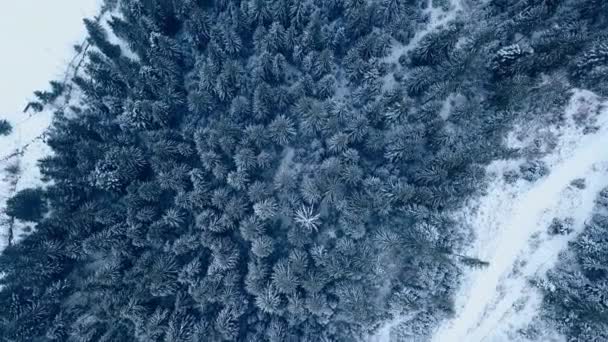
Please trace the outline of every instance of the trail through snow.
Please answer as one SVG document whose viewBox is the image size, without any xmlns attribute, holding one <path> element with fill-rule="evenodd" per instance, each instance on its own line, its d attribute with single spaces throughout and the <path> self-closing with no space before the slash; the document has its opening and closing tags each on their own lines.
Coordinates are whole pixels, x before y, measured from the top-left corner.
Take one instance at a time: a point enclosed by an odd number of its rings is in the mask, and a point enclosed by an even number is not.
<svg viewBox="0 0 608 342">
<path fill-rule="evenodd" d="M 486 269 L 470 271 L 456 297 L 456 317 L 441 327 L 433 337 L 436 342 L 464 341 L 471 342 L 493 342 L 530 341 L 521 331 L 525 330 L 535 317 L 542 298 L 536 288 L 531 285 L 530 280 L 544 278 L 546 271 L 556 263 L 558 253 L 566 247 L 569 240 L 582 230 L 585 221 L 591 213 L 597 193 L 608 184 L 608 110 L 601 106 L 597 97 L 588 91 L 575 91 L 566 112 L 566 124 L 560 127 L 551 127 L 544 130 L 557 138 L 554 150 L 543 158 L 551 171 L 548 175 L 532 183 L 521 179 L 513 184 L 506 182 L 503 176 L 505 171 L 516 169 L 520 165 L 515 161 L 498 161 L 487 167 L 491 179 L 487 194 L 473 203 L 459 214 L 461 220 L 470 224 L 475 231 L 476 241 L 468 253 L 491 263 Z M 552 218 L 573 217 L 575 233 L 565 236 L 552 236 L 546 232 Z M 593 126 L 599 128 L 595 133 L 584 134 L 584 128 L 576 122 L 581 116 L 593 122 Z M 581 190 L 570 183 L 578 178 L 584 178 L 587 186 Z M 549 337 L 544 336 L 542 341 L 550 341 Z"/>
<path fill-rule="evenodd" d="M 421 41 L 427 36 L 455 19 L 457 15 L 462 9 L 462 5 L 460 0 L 451 0 L 449 5 L 450 9 L 445 11 L 441 8 L 433 7 L 433 0 L 428 0 L 427 2 L 426 9 L 422 12 L 430 17 L 427 25 L 423 29 L 417 30 L 415 34 L 406 45 L 399 43 L 394 44 L 389 55 L 383 60 L 389 63 L 394 63 L 398 62 L 400 56 L 409 52 L 416 48 Z"/>
<path fill-rule="evenodd" d="M 429 17 L 428 22 L 424 28 L 417 30 L 414 35 L 406 45 L 402 44 L 399 42 L 395 41 L 391 48 L 390 53 L 382 60 L 389 64 L 394 64 L 398 65 L 399 59 L 402 55 L 406 55 L 417 47 L 423 39 L 433 32 L 435 32 L 454 20 L 463 9 L 462 0 L 449 0 L 448 10 L 446 11 L 439 7 L 433 7 L 433 0 L 427 0 L 427 4 L 423 14 Z M 390 72 L 383 79 L 383 89 L 389 89 L 393 87 L 395 82 L 394 73 Z"/>
</svg>

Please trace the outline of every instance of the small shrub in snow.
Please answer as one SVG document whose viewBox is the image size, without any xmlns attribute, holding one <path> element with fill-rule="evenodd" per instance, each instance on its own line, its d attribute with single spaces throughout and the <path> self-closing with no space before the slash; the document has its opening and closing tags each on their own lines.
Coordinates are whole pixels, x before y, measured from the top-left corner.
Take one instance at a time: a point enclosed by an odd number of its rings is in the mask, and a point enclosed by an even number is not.
<svg viewBox="0 0 608 342">
<path fill-rule="evenodd" d="M 403 55 L 399 56 L 398 61 L 401 66 L 405 66 L 407 65 L 409 61 L 407 55 L 405 54 L 401 54 Z"/>
<path fill-rule="evenodd" d="M 557 146 L 557 137 L 552 132 L 546 132 L 548 133 L 543 133 L 532 141 L 530 144 L 523 149 L 523 155 L 528 159 L 535 159 L 540 158 L 545 155 L 552 152 Z"/>
<path fill-rule="evenodd" d="M 488 262 L 477 258 L 469 257 L 464 257 L 460 259 L 461 263 L 469 267 L 481 269 L 489 266 L 491 264 Z"/>
<path fill-rule="evenodd" d="M 539 337 L 541 333 L 539 331 L 537 327 L 537 326 L 530 324 L 531 325 L 527 325 L 525 328 L 517 330 L 517 334 L 527 340 L 538 340 Z"/>
<path fill-rule="evenodd" d="M 5 136 L 10 134 L 12 131 L 12 125 L 6 120 L 2 119 L 1 121 L 0 119 L 0 135 L 1 135 Z"/>
<path fill-rule="evenodd" d="M 588 134 L 593 134 L 599 131 L 600 127 L 598 126 L 585 126 L 585 128 L 583 130 L 583 134 L 587 135 Z"/>
<path fill-rule="evenodd" d="M 596 203 L 602 207 L 608 209 L 608 188 L 603 188 L 605 189 L 601 190 L 599 194 L 596 198 Z"/>
<path fill-rule="evenodd" d="M 6 171 L 9 176 L 14 176 L 19 174 L 21 170 L 20 166 L 18 162 L 17 162 L 7 165 L 4 170 Z"/>
<path fill-rule="evenodd" d="M 520 175 L 514 170 L 507 170 L 503 175 L 503 177 L 506 183 L 511 184 L 515 183 L 520 177 Z"/>
<path fill-rule="evenodd" d="M 543 161 L 528 161 L 520 166 L 520 171 L 522 178 L 528 181 L 532 182 L 537 180 L 545 176 L 549 173 L 549 169 Z"/>
<path fill-rule="evenodd" d="M 551 235 L 566 235 L 570 234 L 573 230 L 573 226 L 574 222 L 573 218 L 566 218 L 562 220 L 560 219 L 554 218 L 551 224 L 549 225 L 548 232 Z"/>
<path fill-rule="evenodd" d="M 570 184 L 574 187 L 581 190 L 586 188 L 586 183 L 584 178 L 580 178 L 573 180 Z"/>
</svg>

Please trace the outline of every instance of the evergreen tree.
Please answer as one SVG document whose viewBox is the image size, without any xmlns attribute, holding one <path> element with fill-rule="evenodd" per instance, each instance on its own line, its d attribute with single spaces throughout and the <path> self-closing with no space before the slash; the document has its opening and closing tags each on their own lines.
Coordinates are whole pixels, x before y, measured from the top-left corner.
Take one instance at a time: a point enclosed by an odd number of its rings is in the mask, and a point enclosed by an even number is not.
<svg viewBox="0 0 608 342">
<path fill-rule="evenodd" d="M 5 135 L 3 136 L 9 135 L 12 131 L 12 125 L 6 120 L 2 119 L 1 121 L 0 119 L 0 135 Z"/>
<path fill-rule="evenodd" d="M 108 41 L 107 34 L 105 30 L 98 21 L 93 21 L 89 19 L 84 19 L 84 23 L 89 35 L 89 38 L 92 44 L 95 46 L 110 59 L 118 59 L 121 55 L 121 50 L 119 46 L 112 44 Z"/>
<path fill-rule="evenodd" d="M 468 232 L 448 217 L 480 190 L 485 164 L 514 156 L 502 143 L 513 123 L 549 123 L 564 105 L 569 84 L 606 94 L 605 25 L 603 1 L 494 1 L 473 3 L 451 23 L 426 31 L 428 11 L 417 1 L 330 0 L 326 1 L 261 0 L 237 1 L 105 0 L 105 7 L 117 11 L 108 23 L 114 35 L 125 43 L 117 46 L 98 18 L 85 20 L 90 45 L 80 73 L 66 84 L 56 82 L 29 107 L 40 111 L 70 86 L 81 94 L 80 101 L 57 114 L 46 140 L 54 152 L 39 162 L 48 189 L 28 189 L 9 200 L 7 215 L 37 222 L 34 232 L 1 254 L 0 341 L 357 341 L 374 334 L 387 318 L 395 314 L 412 317 L 406 328 L 414 338 L 425 340 L 434 323 L 453 313 L 454 280 L 464 267 L 485 267 L 486 261 L 462 253 Z M 606 220 L 598 215 L 575 245 L 579 268 L 558 281 L 562 290 L 546 301 L 558 302 L 562 297 L 589 307 L 565 306 L 555 312 L 577 311 L 584 319 L 568 328 L 591 341 L 593 328 L 602 337 L 604 270 L 602 235 Z M 533 181 L 549 172 L 543 164 L 531 159 L 518 173 Z M 445 100 L 458 97 L 447 116 L 441 109 Z"/>
<path fill-rule="evenodd" d="M 47 211 L 47 205 L 44 191 L 39 188 L 34 189 L 26 189 L 19 192 L 7 200 L 6 214 L 15 218 L 26 221 L 37 222 L 43 218 L 43 216 Z"/>
</svg>

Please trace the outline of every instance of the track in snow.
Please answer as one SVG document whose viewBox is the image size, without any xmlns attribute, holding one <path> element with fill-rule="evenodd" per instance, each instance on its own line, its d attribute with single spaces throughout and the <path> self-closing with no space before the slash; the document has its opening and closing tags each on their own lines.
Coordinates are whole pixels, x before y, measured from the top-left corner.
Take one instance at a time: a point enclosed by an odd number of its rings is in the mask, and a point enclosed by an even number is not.
<svg viewBox="0 0 608 342">
<path fill-rule="evenodd" d="M 421 41 L 427 36 L 454 20 L 457 16 L 458 12 L 462 10 L 462 6 L 460 0 L 450 0 L 450 8 L 447 12 L 440 8 L 433 7 L 433 0 L 428 0 L 427 3 L 426 8 L 422 13 L 429 16 L 429 22 L 423 29 L 417 30 L 415 34 L 406 45 L 398 43 L 393 46 L 389 55 L 384 60 L 385 62 L 392 63 L 397 63 L 400 56 L 409 52 L 416 48 Z"/>
<path fill-rule="evenodd" d="M 461 213 L 461 219 L 472 226 L 476 235 L 476 241 L 469 254 L 491 262 L 488 268 L 470 272 L 456 298 L 456 317 L 443 325 L 433 337 L 436 342 L 464 341 L 471 342 L 491 342 L 528 341 L 518 331 L 527 328 L 534 318 L 541 300 L 540 293 L 530 284 L 530 280 L 544 277 L 547 270 L 553 266 L 559 253 L 584 225 L 592 210 L 597 193 L 608 184 L 608 110 L 602 109 L 596 96 L 587 91 L 576 91 L 566 111 L 567 124 L 559 128 L 549 128 L 548 131 L 557 137 L 557 145 L 551 153 L 542 158 L 550 168 L 550 174 L 533 183 L 520 180 L 513 184 L 506 183 L 503 177 L 504 171 L 518 167 L 516 162 L 498 161 L 488 167 L 489 174 L 494 176 L 490 183 L 486 196 L 479 199 Z M 573 217 L 575 233 L 565 236 L 550 236 L 545 231 L 554 217 L 560 218 Z M 573 118 L 582 115 L 588 117 L 599 130 L 591 134 L 583 134 L 583 128 L 576 124 Z M 586 189 L 579 189 L 569 184 L 576 178 L 586 178 Z M 542 341 L 550 339 L 546 335 Z"/>
<path fill-rule="evenodd" d="M 417 31 L 407 44 L 402 44 L 396 41 L 392 47 L 390 53 L 382 61 L 391 64 L 396 64 L 399 68 L 399 59 L 402 55 L 406 55 L 417 47 L 423 39 L 430 34 L 439 30 L 449 23 L 453 21 L 463 9 L 461 0 L 449 0 L 449 8 L 446 12 L 441 8 L 433 7 L 433 0 L 427 0 L 426 8 L 423 10 L 423 14 L 429 16 L 429 21 L 425 27 Z M 383 89 L 387 90 L 393 88 L 395 81 L 394 76 L 394 72 L 390 72 L 383 78 Z"/>
</svg>

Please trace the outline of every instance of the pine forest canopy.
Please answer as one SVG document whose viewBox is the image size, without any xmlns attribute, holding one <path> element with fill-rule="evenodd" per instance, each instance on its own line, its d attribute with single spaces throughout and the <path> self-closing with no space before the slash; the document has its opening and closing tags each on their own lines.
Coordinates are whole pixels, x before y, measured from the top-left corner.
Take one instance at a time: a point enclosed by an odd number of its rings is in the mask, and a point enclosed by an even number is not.
<svg viewBox="0 0 608 342">
<path fill-rule="evenodd" d="M 515 122 L 556 122 L 573 86 L 608 95 L 607 2 L 600 0 L 516 0 L 462 1 L 463 10 L 453 20 L 427 34 L 394 62 L 387 57 L 399 47 L 408 47 L 431 20 L 427 0 L 105 0 L 110 29 L 125 45 L 115 45 L 100 20 L 85 20 L 90 46 L 82 72 L 70 81 L 80 94 L 79 101 L 57 111 L 47 140 L 54 153 L 39 162 L 47 185 L 38 198 L 45 201 L 31 213 L 16 211 L 38 221 L 33 233 L 1 254 L 0 341 L 359 341 L 375 333 L 384 323 L 397 316 L 411 317 L 399 332 L 400 340 L 426 340 L 438 323 L 454 314 L 453 296 L 464 268 L 484 266 L 485 262 L 462 252 L 471 237 L 468 228 L 455 222 L 449 214 L 483 189 L 484 167 L 495 159 L 529 157 L 522 151 L 503 147 L 503 139 Z M 40 105 L 54 101 L 64 89 L 56 82 L 51 92 L 39 92 Z M 450 2 L 432 1 L 433 8 L 449 11 Z M 446 101 L 455 97 L 448 114 L 443 113 Z M 37 199 L 20 194 L 22 201 Z"/>
</svg>

